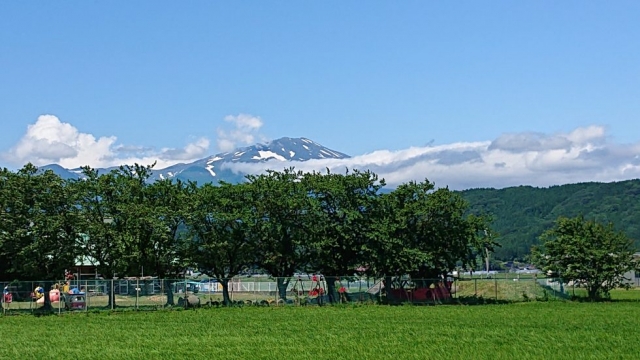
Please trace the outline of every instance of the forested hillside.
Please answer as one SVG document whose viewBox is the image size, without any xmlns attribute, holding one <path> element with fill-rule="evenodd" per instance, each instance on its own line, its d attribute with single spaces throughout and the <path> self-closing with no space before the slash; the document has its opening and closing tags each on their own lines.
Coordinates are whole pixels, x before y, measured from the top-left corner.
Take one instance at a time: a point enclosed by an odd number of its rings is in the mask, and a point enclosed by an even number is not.
<svg viewBox="0 0 640 360">
<path fill-rule="evenodd" d="M 560 216 L 572 217 L 581 214 L 587 218 L 603 222 L 612 222 L 634 240 L 636 248 L 640 249 L 640 180 L 633 180 L 611 183 L 583 183 L 541 188 L 523 186 L 500 189 L 472 189 L 461 192 L 470 204 L 471 211 L 475 213 L 485 212 L 494 216 L 493 228 L 499 235 L 498 242 L 502 244 L 501 248 L 496 249 L 496 258 L 504 260 L 522 258 L 528 254 L 532 245 L 537 244 L 539 235 L 553 225 L 554 221 Z"/>
</svg>

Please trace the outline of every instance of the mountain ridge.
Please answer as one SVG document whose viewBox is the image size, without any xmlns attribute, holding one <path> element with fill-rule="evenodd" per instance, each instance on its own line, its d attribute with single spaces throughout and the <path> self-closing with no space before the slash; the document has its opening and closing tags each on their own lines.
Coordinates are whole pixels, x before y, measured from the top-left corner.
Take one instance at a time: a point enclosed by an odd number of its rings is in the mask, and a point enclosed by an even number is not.
<svg viewBox="0 0 640 360">
<path fill-rule="evenodd" d="M 188 163 L 180 163 L 159 169 L 153 169 L 149 181 L 155 181 L 159 179 L 179 179 L 185 181 L 190 180 L 199 183 L 204 183 L 208 182 L 217 183 L 221 181 L 230 182 L 239 182 L 243 180 L 244 174 L 237 173 L 221 165 L 228 163 L 257 163 L 271 161 L 306 161 L 314 159 L 345 159 L 351 156 L 326 147 L 305 137 L 294 138 L 290 137 L 282 137 L 266 143 L 261 143 L 237 148 L 231 151 L 217 153 Z M 41 171 L 51 170 L 64 179 L 79 179 L 83 177 L 81 168 L 66 169 L 58 164 L 50 164 L 40 167 Z M 118 167 L 97 168 L 101 174 Z"/>
</svg>

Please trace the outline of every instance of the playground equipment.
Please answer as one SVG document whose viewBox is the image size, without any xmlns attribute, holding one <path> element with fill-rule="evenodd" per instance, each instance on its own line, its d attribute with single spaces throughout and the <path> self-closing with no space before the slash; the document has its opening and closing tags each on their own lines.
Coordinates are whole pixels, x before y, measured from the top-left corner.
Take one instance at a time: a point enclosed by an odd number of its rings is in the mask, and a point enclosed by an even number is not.
<svg viewBox="0 0 640 360">
<path fill-rule="evenodd" d="M 60 296 L 61 298 L 60 291 L 57 289 L 52 289 L 49 293 L 49 298 L 51 303 L 54 303 L 60 301 Z M 39 304 L 44 304 L 45 300 L 45 299 L 44 295 L 39 296 L 41 297 L 36 298 L 36 303 Z"/>
<path fill-rule="evenodd" d="M 34 291 L 31 296 L 32 296 L 32 299 L 37 302 L 38 300 L 43 299 L 44 302 L 44 289 L 40 286 L 39 286 L 35 288 Z"/>
<path fill-rule="evenodd" d="M 304 284 L 301 278 L 298 276 L 292 287 L 292 290 L 291 290 L 296 297 L 301 296 L 305 293 L 304 286 Z"/>
<path fill-rule="evenodd" d="M 3 292 L 3 297 L 2 302 L 6 304 L 8 304 L 12 303 L 13 299 L 13 297 L 10 291 L 9 290 L 8 286 L 5 286 Z"/>
<path fill-rule="evenodd" d="M 388 292 L 389 298 L 388 300 L 393 301 L 429 302 L 437 302 L 451 299 L 456 290 L 453 287 L 453 279 L 449 278 L 438 281 L 413 281 L 406 279 L 398 278 L 393 280 Z"/>
<path fill-rule="evenodd" d="M 178 306 L 184 307 L 187 308 L 191 308 L 200 307 L 201 303 L 201 299 L 198 297 L 194 295 L 188 295 L 183 298 L 184 297 L 179 297 L 178 302 Z"/>
<path fill-rule="evenodd" d="M 338 282 L 339 286 L 338 291 L 340 299 L 340 302 L 344 302 L 345 303 L 349 302 L 349 298 L 347 292 L 348 292 L 346 287 L 342 284 L 342 280 L 339 278 L 338 277 Z"/>
<path fill-rule="evenodd" d="M 322 276 L 318 277 L 315 273 L 312 277 L 311 289 L 308 294 L 309 300 L 316 301 L 320 305 L 322 304 L 325 293 L 324 279 Z"/>
<path fill-rule="evenodd" d="M 64 294 L 64 303 L 65 309 L 69 311 L 74 310 L 86 310 L 86 294 L 82 293 L 78 293 L 76 294 Z"/>
</svg>

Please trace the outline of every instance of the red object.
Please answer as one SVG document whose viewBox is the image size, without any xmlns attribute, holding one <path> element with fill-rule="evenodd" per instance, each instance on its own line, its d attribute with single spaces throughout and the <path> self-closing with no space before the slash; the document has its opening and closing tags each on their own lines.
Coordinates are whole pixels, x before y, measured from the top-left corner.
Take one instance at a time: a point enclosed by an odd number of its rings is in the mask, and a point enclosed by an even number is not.
<svg viewBox="0 0 640 360">
<path fill-rule="evenodd" d="M 398 300 L 423 301 L 428 301 L 450 299 L 451 295 L 450 290 L 451 282 L 447 282 L 446 285 L 441 283 L 436 285 L 434 288 L 418 288 L 414 290 L 404 289 L 389 289 L 394 298 Z"/>
<path fill-rule="evenodd" d="M 312 277 L 312 281 L 317 282 L 317 276 L 314 274 Z"/>
<path fill-rule="evenodd" d="M 67 300 L 66 306 L 68 310 L 84 310 L 86 305 L 85 299 L 84 295 L 80 295 L 76 294 L 74 295 L 69 295 L 70 299 Z"/>
<path fill-rule="evenodd" d="M 11 303 L 12 301 L 12 294 L 10 293 L 6 294 L 4 294 L 4 302 L 7 303 Z"/>
<path fill-rule="evenodd" d="M 344 293 L 346 292 L 346 288 L 343 286 L 341 286 L 338 291 L 340 293 Z"/>
</svg>

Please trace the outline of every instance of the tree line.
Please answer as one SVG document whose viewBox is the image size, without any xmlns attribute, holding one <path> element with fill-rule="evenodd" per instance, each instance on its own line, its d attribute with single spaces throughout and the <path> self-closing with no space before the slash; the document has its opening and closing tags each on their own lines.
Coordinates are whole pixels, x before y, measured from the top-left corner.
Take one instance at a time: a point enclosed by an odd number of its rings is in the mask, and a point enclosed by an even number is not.
<svg viewBox="0 0 640 360">
<path fill-rule="evenodd" d="M 358 273 L 384 278 L 407 275 L 413 278 L 435 279 L 446 275 L 457 267 L 473 267 L 477 258 L 494 249 L 496 244 L 490 235 L 488 218 L 468 213 L 468 204 L 459 194 L 446 188 L 437 188 L 430 181 L 404 183 L 390 192 L 380 192 L 386 183 L 372 172 L 352 170 L 341 174 L 297 171 L 293 168 L 247 176 L 243 183 L 199 184 L 167 179 L 149 182 L 153 166 L 124 166 L 103 174 L 89 167 L 82 168 L 82 180 L 64 180 L 50 170 L 42 172 L 30 164 L 15 172 L 3 168 L 0 172 L 0 274 L 1 280 L 56 280 L 82 256 L 93 260 L 103 278 L 150 275 L 166 278 L 176 277 L 186 268 L 193 267 L 218 280 L 222 284 L 224 297 L 228 300 L 228 280 L 246 269 L 259 269 L 277 278 L 280 295 L 285 296 L 288 278 L 299 272 L 322 273 L 327 280 L 328 296 L 335 294 L 333 278 Z"/>
<path fill-rule="evenodd" d="M 460 195 L 471 204 L 469 208 L 472 213 L 487 214 L 493 217 L 492 229 L 498 234 L 501 247 L 497 248 L 492 258 L 505 261 L 516 260 L 526 261 L 531 253 L 531 247 L 542 244 L 540 236 L 547 230 L 553 227 L 558 217 L 567 217 L 571 218 L 579 216 L 605 224 L 610 222 L 615 224 L 615 229 L 623 232 L 634 241 L 633 248 L 640 250 L 640 225 L 637 220 L 640 215 L 640 179 L 606 183 L 589 182 L 540 188 L 528 186 L 521 186 L 498 189 L 474 189 L 462 191 Z"/>
</svg>

